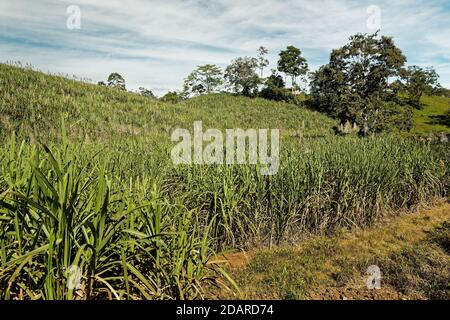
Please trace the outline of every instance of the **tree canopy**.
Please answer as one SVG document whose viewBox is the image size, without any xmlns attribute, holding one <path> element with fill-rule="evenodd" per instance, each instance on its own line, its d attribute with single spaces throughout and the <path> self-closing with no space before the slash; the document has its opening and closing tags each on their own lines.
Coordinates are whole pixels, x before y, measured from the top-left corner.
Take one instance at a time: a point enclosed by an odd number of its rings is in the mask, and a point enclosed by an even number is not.
<svg viewBox="0 0 450 320">
<path fill-rule="evenodd" d="M 143 87 L 139 87 L 139 93 L 140 95 L 154 99 L 156 99 L 156 97 L 151 90 L 147 89 Z"/>
<path fill-rule="evenodd" d="M 269 65 L 269 61 L 266 57 L 266 56 L 268 53 L 268 49 L 263 46 L 260 46 L 258 50 L 258 58 L 257 56 L 258 62 L 258 66 L 260 70 L 260 77 L 263 78 L 263 74 L 264 68 L 268 66 Z"/>
<path fill-rule="evenodd" d="M 349 121 L 356 124 L 361 128 L 364 135 L 381 130 L 388 127 L 409 128 L 411 124 L 411 110 L 398 97 L 399 87 L 397 81 L 389 81 L 401 77 L 406 58 L 401 50 L 396 47 L 391 37 L 380 36 L 376 33 L 371 35 L 359 34 L 350 37 L 350 42 L 341 48 L 332 51 L 329 63 L 312 74 L 311 93 L 315 103 L 319 109 L 339 118 L 343 121 Z"/>
<path fill-rule="evenodd" d="M 278 71 L 282 72 L 291 77 L 292 86 L 294 87 L 296 84 L 296 79 L 300 76 L 305 76 L 308 71 L 308 65 L 305 58 L 301 56 L 302 54 L 301 50 L 293 46 L 289 46 L 284 50 L 279 53 L 278 67 Z"/>
<path fill-rule="evenodd" d="M 108 78 L 107 80 L 108 86 L 114 88 L 124 91 L 126 90 L 125 81 L 124 79 L 120 74 L 116 73 L 111 73 Z"/>
<path fill-rule="evenodd" d="M 223 79 L 222 72 L 221 68 L 215 65 L 209 64 L 199 66 L 194 70 L 190 73 L 184 81 L 184 93 L 187 95 L 196 95 L 215 92 L 223 85 Z"/>
<path fill-rule="evenodd" d="M 418 107 L 420 106 L 420 100 L 424 92 L 429 91 L 433 91 L 439 87 L 438 80 L 438 76 L 435 70 L 431 67 L 425 68 L 425 69 L 415 65 L 409 67 L 404 71 L 403 76 L 405 80 L 406 84 L 406 91 L 408 92 L 410 101 L 413 106 Z"/>
<path fill-rule="evenodd" d="M 256 72 L 258 65 L 258 59 L 251 57 L 240 57 L 233 60 L 230 65 L 226 67 L 225 74 L 225 79 L 227 80 L 229 87 L 231 87 L 234 92 L 247 96 L 253 95 L 258 88 L 258 84 L 261 82 L 260 78 Z"/>
</svg>

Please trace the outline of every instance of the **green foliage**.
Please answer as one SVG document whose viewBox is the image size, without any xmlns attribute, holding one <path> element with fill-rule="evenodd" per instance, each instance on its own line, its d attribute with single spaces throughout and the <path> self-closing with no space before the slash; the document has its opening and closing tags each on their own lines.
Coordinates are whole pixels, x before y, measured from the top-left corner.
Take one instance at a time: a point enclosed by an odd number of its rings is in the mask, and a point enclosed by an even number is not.
<svg viewBox="0 0 450 320">
<path fill-rule="evenodd" d="M 268 53 L 268 49 L 263 46 L 260 46 L 258 49 L 258 58 L 257 56 L 258 62 L 258 66 L 261 72 L 260 77 L 263 78 L 263 74 L 264 68 L 268 66 L 269 65 L 269 61 L 266 57 L 266 56 Z"/>
<path fill-rule="evenodd" d="M 297 77 L 306 75 L 308 71 L 308 65 L 305 58 L 300 54 L 302 54 L 301 50 L 293 46 L 287 46 L 287 48 L 279 53 L 278 67 L 278 71 L 282 72 L 290 76 L 292 80 L 292 84 L 293 88 L 296 84 Z"/>
<path fill-rule="evenodd" d="M 197 222 L 190 212 L 179 202 L 171 202 L 163 196 L 158 183 L 145 173 L 139 177 L 120 180 L 108 153 L 103 152 L 101 159 L 74 144 L 68 145 L 65 137 L 61 145 L 35 147 L 25 143 L 19 144 L 14 136 L 0 151 L 5 156 L 0 163 L 0 238 L 1 248 L 0 283 L 0 299 L 20 298 L 31 299 L 89 299 L 93 298 L 128 299 L 191 299 L 204 296 L 204 286 L 213 282 L 215 272 L 221 269 L 207 262 L 215 255 L 211 248 L 210 227 Z M 73 266 L 80 271 L 80 282 L 78 287 L 70 286 Z"/>
<path fill-rule="evenodd" d="M 412 134 L 418 134 L 422 135 L 427 134 L 450 133 L 450 99 L 445 97 L 434 95 L 436 96 L 431 96 L 423 95 L 420 104 L 421 105 L 420 109 L 414 108 L 413 115 L 414 126 L 412 130 Z"/>
<path fill-rule="evenodd" d="M 258 67 L 258 61 L 256 58 L 246 57 L 241 57 L 233 60 L 230 65 L 226 68 L 224 77 L 227 81 L 230 88 L 236 93 L 241 94 L 245 96 L 250 96 L 255 94 L 261 81 L 261 80 L 256 72 L 256 68 Z"/>
<path fill-rule="evenodd" d="M 163 96 L 159 99 L 163 102 L 174 104 L 176 104 L 182 101 L 183 99 L 183 97 L 178 92 L 174 91 L 169 91 Z"/>
<path fill-rule="evenodd" d="M 332 51 L 329 64 L 323 66 L 312 75 L 311 92 L 316 108 L 338 118 L 343 122 L 347 121 L 358 124 L 363 135 L 389 128 L 410 129 L 412 111 L 407 108 L 398 97 L 398 86 L 396 82 L 389 84 L 389 79 L 401 75 L 402 68 L 406 60 L 401 51 L 395 45 L 391 37 L 380 36 L 376 33 L 371 35 L 359 34 L 350 37 L 350 42 L 343 47 Z M 392 119 L 393 115 L 398 119 Z"/>
<path fill-rule="evenodd" d="M 120 74 L 116 73 L 111 73 L 108 77 L 107 82 L 109 87 L 118 89 L 122 91 L 125 91 L 126 89 L 125 85 L 125 81 L 123 77 Z"/>
<path fill-rule="evenodd" d="M 192 71 L 184 81 L 184 91 L 186 95 L 194 95 L 207 94 L 217 92 L 221 85 L 223 84 L 222 71 L 219 66 L 208 64 L 199 66 L 193 71 Z"/>
<path fill-rule="evenodd" d="M 420 108 L 420 100 L 422 96 L 425 92 L 432 93 L 437 88 L 438 84 L 438 76 L 434 69 L 430 67 L 425 69 L 418 66 L 409 66 L 403 73 L 403 77 L 406 82 L 405 86 L 406 90 L 409 94 L 410 103 L 416 108 Z"/>
<path fill-rule="evenodd" d="M 272 70 L 272 72 L 271 76 L 268 77 L 265 82 L 266 87 L 271 88 L 283 88 L 285 87 L 285 83 L 282 76 L 278 74 L 277 74 L 275 70 Z"/>
<path fill-rule="evenodd" d="M 276 71 L 272 70 L 272 74 L 266 79 L 265 83 L 265 87 L 259 92 L 259 96 L 265 99 L 271 100 L 288 102 L 292 103 L 296 103 L 296 97 L 290 89 L 286 89 L 284 81 L 282 76 L 276 73 Z"/>
<path fill-rule="evenodd" d="M 386 213 L 416 207 L 445 192 L 443 181 L 448 173 L 448 154 L 438 152 L 435 146 L 393 136 L 370 137 L 366 139 L 334 136 L 332 130 L 336 120 L 291 104 L 222 94 L 204 95 L 175 104 L 165 103 L 134 94 L 51 76 L 0 64 L 0 121 L 2 129 L 0 152 L 0 298 L 61 299 L 113 298 L 134 299 L 204 298 L 207 285 L 218 285 L 223 271 L 214 261 L 216 250 L 284 242 L 296 239 L 307 232 L 320 233 L 358 226 L 370 226 Z M 275 176 L 262 176 L 256 165 L 174 166 L 170 158 L 170 135 L 174 128 L 192 128 L 193 120 L 202 120 L 204 128 L 279 128 L 281 132 L 280 168 Z M 78 265 L 82 272 L 80 289 L 72 290 L 67 287 L 67 270 L 72 265 Z"/>
<path fill-rule="evenodd" d="M 143 87 L 140 87 L 139 90 L 139 94 L 142 96 L 153 99 L 156 99 L 156 97 L 151 90 L 147 89 Z"/>
<path fill-rule="evenodd" d="M 445 88 L 441 87 L 437 87 L 434 91 L 435 95 L 439 95 L 438 96 L 450 98 L 450 89 Z"/>
</svg>

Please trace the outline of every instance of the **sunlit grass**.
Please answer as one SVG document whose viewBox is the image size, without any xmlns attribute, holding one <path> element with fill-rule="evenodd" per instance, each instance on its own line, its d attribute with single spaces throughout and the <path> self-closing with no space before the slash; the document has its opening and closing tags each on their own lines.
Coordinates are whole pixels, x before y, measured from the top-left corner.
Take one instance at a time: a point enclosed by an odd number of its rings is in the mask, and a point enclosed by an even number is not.
<svg viewBox="0 0 450 320">
<path fill-rule="evenodd" d="M 448 149 L 391 135 L 366 138 L 334 136 L 332 128 L 337 122 L 325 116 L 294 105 L 220 94 L 198 97 L 175 105 L 162 103 L 137 95 L 0 64 L 0 131 L 2 144 L 0 148 L 0 297 L 6 299 L 86 299 L 93 298 L 116 299 L 192 299 L 205 297 L 205 289 L 213 285 L 236 291 L 233 283 L 216 262 L 217 253 L 226 249 L 278 244 L 295 241 L 307 234 L 324 234 L 345 228 L 371 226 L 389 212 L 413 208 L 445 193 L 448 174 Z M 194 120 L 203 120 L 203 128 L 279 128 L 281 132 L 281 159 L 278 174 L 264 177 L 255 165 L 174 166 L 170 159 L 170 134 L 174 128 L 192 129 Z M 73 264 L 82 270 L 80 289 L 68 288 L 68 271 Z"/>
</svg>

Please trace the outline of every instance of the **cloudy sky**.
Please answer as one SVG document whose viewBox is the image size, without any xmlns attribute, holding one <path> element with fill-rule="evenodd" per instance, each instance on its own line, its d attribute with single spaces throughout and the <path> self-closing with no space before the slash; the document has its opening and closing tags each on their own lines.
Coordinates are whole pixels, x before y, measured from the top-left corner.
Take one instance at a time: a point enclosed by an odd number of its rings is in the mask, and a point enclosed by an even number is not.
<svg viewBox="0 0 450 320">
<path fill-rule="evenodd" d="M 358 32 L 372 32 L 379 27 L 382 34 L 393 36 L 397 45 L 401 48 L 408 58 L 408 63 L 423 66 L 434 66 L 439 75 L 441 84 L 450 88 L 450 0 L 394 0 L 380 1 L 326 0 L 311 1 L 299 0 L 221 0 L 217 1 L 195 0 L 80 0 L 76 1 L 52 0 L 0 0 L 0 62 L 15 61 L 29 63 L 45 72 L 70 74 L 90 79 L 95 82 L 103 80 L 112 72 L 118 72 L 125 77 L 128 89 L 136 89 L 140 86 L 146 87 L 158 94 L 181 88 L 183 79 L 196 65 L 210 63 L 226 66 L 235 56 L 254 55 L 261 44 L 270 50 L 271 67 L 275 67 L 278 51 L 291 44 L 301 48 L 313 70 L 327 62 L 330 50 L 345 44 L 349 36 Z M 73 4 L 81 10 L 80 29 L 72 27 L 77 25 L 73 15 Z"/>
</svg>

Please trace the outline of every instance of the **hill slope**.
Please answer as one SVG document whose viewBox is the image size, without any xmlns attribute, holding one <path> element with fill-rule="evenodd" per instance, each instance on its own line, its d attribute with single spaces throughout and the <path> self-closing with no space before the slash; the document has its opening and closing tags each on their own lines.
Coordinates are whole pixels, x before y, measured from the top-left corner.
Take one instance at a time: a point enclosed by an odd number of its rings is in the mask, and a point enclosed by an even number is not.
<svg viewBox="0 0 450 320">
<path fill-rule="evenodd" d="M 443 132 L 450 133 L 450 98 L 441 96 L 424 96 L 421 101 L 422 105 L 421 109 L 416 109 L 413 116 L 414 122 L 414 126 L 413 133 L 423 134 L 428 133 L 436 133 Z"/>
<path fill-rule="evenodd" d="M 372 229 L 344 233 L 331 237 L 314 237 L 293 246 L 285 246 L 274 249 L 256 250 L 247 253 L 243 252 L 226 255 L 227 266 L 243 291 L 238 296 L 225 292 L 221 292 L 222 298 L 267 299 L 323 299 L 327 300 L 358 299 L 450 299 L 450 288 L 448 287 L 450 255 L 450 202 L 443 202 L 434 208 L 394 218 Z M 369 275 L 366 270 L 372 265 L 379 266 L 381 278 L 379 290 L 368 289 L 366 285 Z"/>
<path fill-rule="evenodd" d="M 109 140 L 117 137 L 136 136 L 161 142 L 169 140 L 171 131 L 176 128 L 192 128 L 194 120 L 203 120 L 204 128 L 209 127 L 222 129 L 229 128 L 280 128 L 283 135 L 295 134 L 301 127 L 305 135 L 330 135 L 335 121 L 323 115 L 288 104 L 273 102 L 261 99 L 251 99 L 223 94 L 198 97 L 175 105 L 167 104 L 131 93 L 123 92 L 100 86 L 48 75 L 35 71 L 22 69 L 0 63 L 0 130 L 8 132 L 31 133 L 45 139 L 59 135 L 60 116 L 64 115 L 72 138 L 96 140 Z"/>
<path fill-rule="evenodd" d="M 233 287 L 233 282 L 212 259 L 222 250 L 291 243 L 312 234 L 323 234 L 373 225 L 390 213 L 411 210 L 446 193 L 448 174 L 448 149 L 394 135 L 372 136 L 364 139 L 354 136 L 336 136 L 331 132 L 335 121 L 317 113 L 288 104 L 224 95 L 201 96 L 175 105 L 167 104 L 132 94 L 0 64 L 0 125 L 2 132 L 0 150 L 0 298 L 41 299 L 165 299 L 169 298 L 188 299 L 205 297 L 210 284 Z M 261 164 L 176 165 L 171 161 L 170 152 L 174 145 L 170 138 L 172 130 L 178 127 L 192 129 L 194 120 L 203 120 L 203 128 L 280 128 L 282 136 L 278 167 L 274 175 L 262 175 Z M 74 265 L 81 274 L 79 290 L 67 287 L 67 272 Z"/>
</svg>

